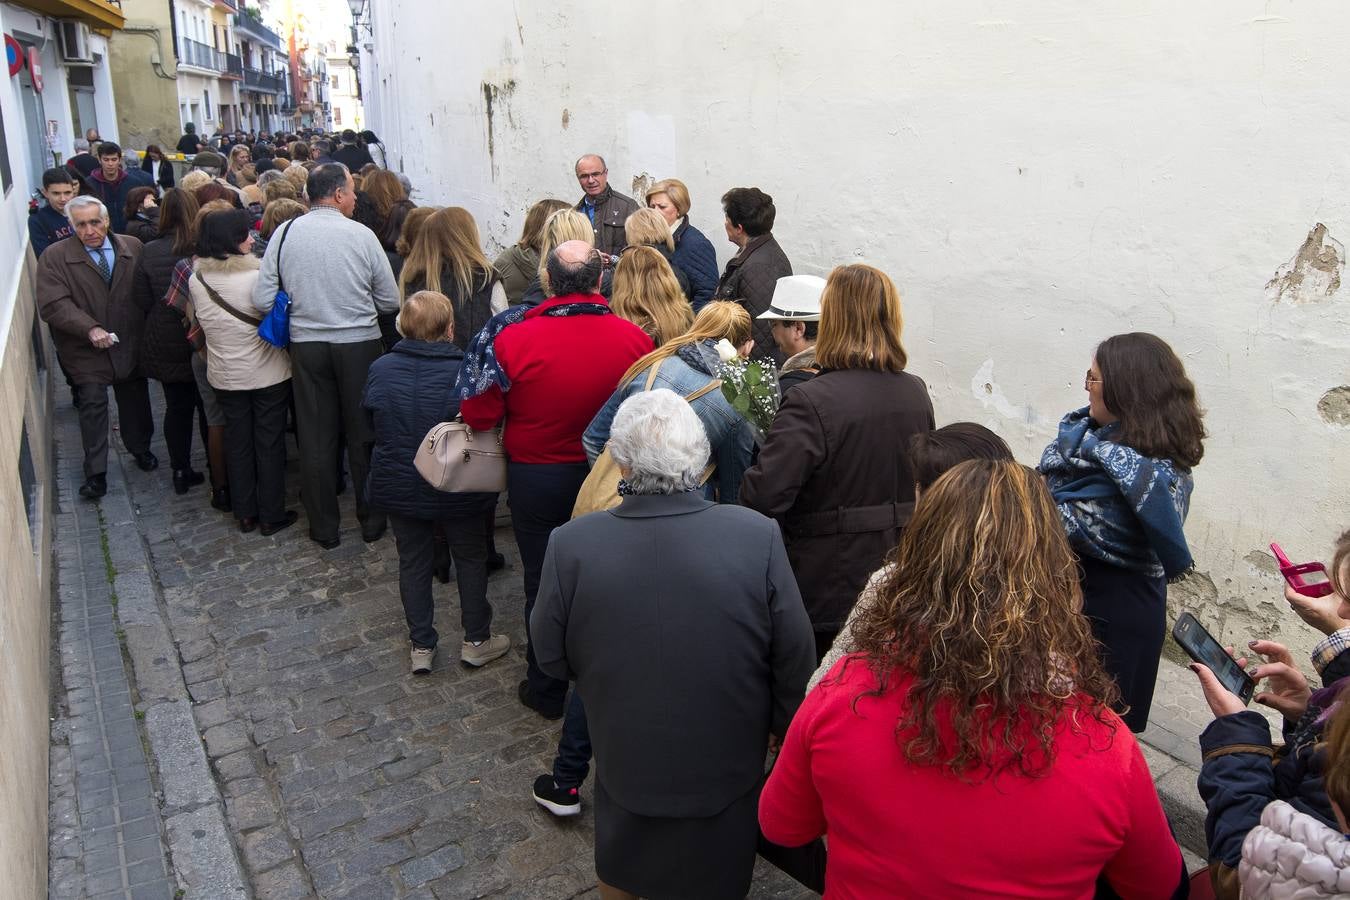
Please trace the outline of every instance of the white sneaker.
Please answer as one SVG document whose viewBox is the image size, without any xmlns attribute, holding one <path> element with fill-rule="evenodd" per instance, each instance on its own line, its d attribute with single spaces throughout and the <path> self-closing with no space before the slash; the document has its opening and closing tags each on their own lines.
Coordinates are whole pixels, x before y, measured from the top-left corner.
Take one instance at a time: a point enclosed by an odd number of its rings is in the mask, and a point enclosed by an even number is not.
<svg viewBox="0 0 1350 900">
<path fill-rule="evenodd" d="M 463 664 L 474 667 L 480 667 L 506 654 L 510 648 L 511 644 L 509 637 L 502 635 L 491 635 L 489 639 L 484 641 L 475 643 L 467 641 L 462 642 L 461 659 Z"/>
<path fill-rule="evenodd" d="M 424 648 L 413 645 L 410 654 L 411 668 L 412 674 L 419 675 L 429 673 L 432 669 L 432 665 L 436 651 L 435 648 Z"/>
</svg>

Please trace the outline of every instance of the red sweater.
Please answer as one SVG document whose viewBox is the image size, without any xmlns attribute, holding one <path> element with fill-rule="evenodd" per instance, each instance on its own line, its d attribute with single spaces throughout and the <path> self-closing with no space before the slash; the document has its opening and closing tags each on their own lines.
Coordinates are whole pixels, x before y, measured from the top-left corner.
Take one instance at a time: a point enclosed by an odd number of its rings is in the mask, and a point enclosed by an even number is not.
<svg viewBox="0 0 1350 900">
<path fill-rule="evenodd" d="M 1097 877 L 1104 873 L 1122 898 L 1169 898 L 1181 880 L 1182 862 L 1136 739 L 1113 713 L 1115 733 L 1089 716 L 1080 717 L 1080 734 L 1060 725 L 1055 744 L 1055 760 L 1047 777 L 1031 778 L 1009 773 L 977 783 L 965 783 L 937 768 L 908 764 L 894 732 L 912 676 L 901 678 L 883 697 L 858 696 L 877 687 L 870 668 L 859 659 L 836 681 L 842 662 L 806 697 L 791 724 L 780 755 L 760 798 L 759 819 L 766 838 L 783 846 L 798 846 L 828 834 L 827 898 L 950 897 L 1092 898 Z"/>
<path fill-rule="evenodd" d="M 655 349 L 651 340 L 639 327 L 615 315 L 546 316 L 544 312 L 561 304 L 576 302 L 604 303 L 601 296 L 572 295 L 548 299 L 526 313 L 525 319 L 498 333 L 493 346 L 497 361 L 510 380 L 510 389 L 504 393 L 495 385 L 481 395 L 462 401 L 460 408 L 464 421 L 474 429 L 487 430 L 505 418 L 504 446 L 511 462 L 541 464 L 586 462 L 587 458 L 580 439 L 587 426 L 616 389 L 623 374 L 635 360 Z"/>
</svg>

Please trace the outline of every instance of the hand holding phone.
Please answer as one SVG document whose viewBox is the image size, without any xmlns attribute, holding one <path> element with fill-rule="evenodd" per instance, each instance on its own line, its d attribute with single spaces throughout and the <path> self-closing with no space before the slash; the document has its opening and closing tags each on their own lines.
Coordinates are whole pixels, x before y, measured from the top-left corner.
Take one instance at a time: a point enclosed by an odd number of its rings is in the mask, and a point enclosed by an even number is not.
<svg viewBox="0 0 1350 900">
<path fill-rule="evenodd" d="M 1271 542 L 1270 547 L 1277 561 L 1281 573 L 1293 590 L 1302 595 L 1315 598 L 1326 596 L 1334 591 L 1325 565 L 1319 562 L 1312 562 L 1294 565 L 1285 554 L 1278 543 Z"/>
<path fill-rule="evenodd" d="M 1172 637 L 1193 660 L 1208 667 L 1223 688 L 1237 698 L 1244 706 L 1250 702 L 1255 688 L 1255 682 L 1227 652 L 1219 642 L 1189 613 L 1182 613 L 1172 630 Z"/>
</svg>

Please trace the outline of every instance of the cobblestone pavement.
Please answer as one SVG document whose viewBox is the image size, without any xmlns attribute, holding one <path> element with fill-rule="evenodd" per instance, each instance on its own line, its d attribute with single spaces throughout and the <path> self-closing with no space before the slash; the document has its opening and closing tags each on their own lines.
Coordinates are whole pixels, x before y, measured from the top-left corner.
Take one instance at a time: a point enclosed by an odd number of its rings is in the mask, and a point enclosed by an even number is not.
<svg viewBox="0 0 1350 900">
<path fill-rule="evenodd" d="M 326 552 L 308 539 L 305 519 L 275 537 L 239 533 L 231 516 L 210 509 L 205 485 L 178 497 L 171 490 L 166 453 L 157 441 L 161 470 L 146 474 L 121 457 L 137 530 L 144 540 L 181 669 L 211 770 L 224 798 L 228 825 L 255 897 L 264 900 L 307 897 L 530 898 L 595 897 L 589 786 L 583 790 L 584 814 L 562 823 L 538 807 L 529 795 L 533 778 L 550 767 L 560 724 L 546 721 L 519 705 L 515 687 L 524 670 L 523 598 L 519 564 L 509 527 L 498 527 L 497 542 L 509 565 L 489 582 L 496 629 L 510 635 L 515 646 L 505 658 L 475 671 L 458 664 L 459 628 L 454 584 L 436 587 L 442 651 L 430 676 L 408 675 L 407 636 L 397 592 L 397 560 L 391 536 L 367 546 L 359 539 L 350 490 L 343 498 L 342 546 Z M 761 861 L 751 897 L 815 897 Z M 294 458 L 287 478 L 293 508 L 300 509 Z"/>
</svg>

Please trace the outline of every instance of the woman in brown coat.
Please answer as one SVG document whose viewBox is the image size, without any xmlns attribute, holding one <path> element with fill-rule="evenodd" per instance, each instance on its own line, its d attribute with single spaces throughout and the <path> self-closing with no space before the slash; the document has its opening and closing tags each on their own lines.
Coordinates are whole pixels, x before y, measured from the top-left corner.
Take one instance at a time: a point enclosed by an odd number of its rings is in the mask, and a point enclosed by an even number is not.
<svg viewBox="0 0 1350 900">
<path fill-rule="evenodd" d="M 912 512 L 915 482 L 907 451 L 911 436 L 934 429 L 934 414 L 924 381 L 904 370 L 908 359 L 901 343 L 902 319 L 899 296 L 889 277 L 867 265 L 847 265 L 833 270 L 822 295 L 817 357 L 822 373 L 787 393 L 755 465 L 746 472 L 740 488 L 740 503 L 781 521 L 791 563 L 816 635 L 818 659 L 828 650 L 868 577 L 895 546 Z"/>
</svg>

